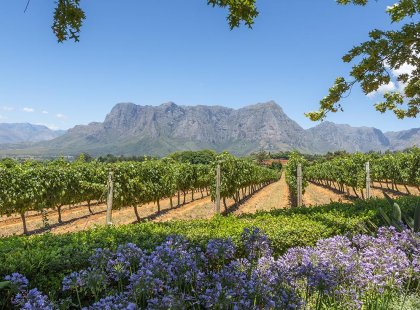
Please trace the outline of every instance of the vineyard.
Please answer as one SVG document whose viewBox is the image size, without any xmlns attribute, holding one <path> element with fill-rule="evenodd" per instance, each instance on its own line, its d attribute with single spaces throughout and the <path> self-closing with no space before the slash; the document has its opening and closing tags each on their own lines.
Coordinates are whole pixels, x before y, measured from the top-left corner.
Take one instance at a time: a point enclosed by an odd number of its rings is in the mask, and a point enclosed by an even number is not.
<svg viewBox="0 0 420 310">
<path fill-rule="evenodd" d="M 95 211 L 104 212 L 103 206 L 107 199 L 109 178 L 112 172 L 113 186 L 112 211 L 123 213 L 128 220 L 127 212 L 130 208 L 134 217 L 133 221 L 140 221 L 146 218 L 154 218 L 153 214 L 162 217 L 169 210 L 174 210 L 173 217 L 177 219 L 176 209 L 187 204 L 193 206 L 192 201 L 202 200 L 194 210 L 198 215 L 192 217 L 207 217 L 215 213 L 214 203 L 216 199 L 216 178 L 217 166 L 220 165 L 220 200 L 223 207 L 222 212 L 227 212 L 241 204 L 263 187 L 279 179 L 280 173 L 274 170 L 259 166 L 249 160 L 237 158 L 226 153 L 218 154 L 209 164 L 195 164 L 180 162 L 170 158 L 147 160 L 143 162 L 130 161 L 110 163 L 103 163 L 96 161 L 86 162 L 83 157 L 71 163 L 61 159 L 44 163 L 31 161 L 19 162 L 11 160 L 0 161 L 0 179 L 9 181 L 0 183 L 0 214 L 4 219 L 0 224 L 20 219 L 25 235 L 34 230 L 33 223 L 28 230 L 27 218 L 42 217 L 42 223 L 38 224 L 37 232 L 42 224 L 47 229 L 52 218 L 59 225 L 77 221 L 77 216 L 63 220 L 63 212 L 79 213 L 79 218 L 95 219 Z M 284 189 L 282 184 L 275 186 L 276 192 L 271 185 L 267 194 L 257 195 L 257 201 L 251 200 L 255 206 L 242 206 L 239 213 L 282 208 L 297 204 L 298 179 L 297 168 L 299 164 L 302 170 L 301 187 L 304 205 L 310 205 L 357 198 L 366 198 L 366 162 L 370 164 L 371 191 L 375 196 L 382 197 L 378 193 L 385 190 L 389 193 L 418 195 L 420 175 L 418 147 L 405 152 L 384 154 L 353 154 L 309 161 L 299 153 L 292 153 L 284 169 L 288 190 Z M 128 223 L 129 221 L 117 218 L 117 222 Z M 180 218 L 190 218 L 186 215 Z"/>
<path fill-rule="evenodd" d="M 340 192 L 345 193 L 349 196 L 353 194 L 358 198 L 365 199 L 367 179 L 381 188 L 394 191 L 400 191 L 399 187 L 403 187 L 406 193 L 412 194 L 409 188 L 410 186 L 420 192 L 420 148 L 414 148 L 406 152 L 383 154 L 374 153 L 370 154 L 365 154 L 359 153 L 335 157 L 331 159 L 323 159 L 311 162 L 307 161 L 303 156 L 298 153 L 293 153 L 290 158 L 286 170 L 286 180 L 293 195 L 297 195 L 297 168 L 299 164 L 302 171 L 302 189 L 303 193 L 310 182 L 321 185 Z M 369 163 L 369 173 L 367 173 L 367 163 Z"/>
<path fill-rule="evenodd" d="M 34 233 L 33 218 L 56 217 L 58 223 L 77 227 L 70 233 L 0 238 L 0 298 L 0 308 L 33 309 L 167 309 L 209 309 L 219 305 L 241 309 L 352 309 L 362 305 L 370 309 L 419 309 L 419 277 L 420 179 L 420 149 L 414 148 L 406 152 L 383 154 L 347 154 L 310 160 L 294 151 L 281 170 L 268 168 L 249 159 L 237 158 L 227 153 L 218 154 L 207 164 L 183 162 L 170 158 L 104 163 L 95 160 L 88 162 L 82 157 L 72 163 L 62 160 L 43 162 L 4 160 L 0 162 L 0 178 L 7 181 L 0 183 L 0 228 L 8 227 L 7 218 L 17 220 L 16 225 L 26 233 Z M 86 223 L 80 226 L 79 219 L 68 220 L 69 214 L 82 214 L 81 209 L 88 213 Z M 376 198 L 380 192 L 393 193 L 397 199 L 392 205 L 386 200 Z M 198 211 L 197 220 L 181 216 Z M 113 225 L 109 225 L 108 206 L 112 207 Z M 216 216 L 218 203 L 222 208 L 223 216 Z M 92 222 L 103 226 L 86 226 L 88 219 Z M 295 207 L 299 191 L 301 207 Z M 323 205 L 338 198 L 347 200 Z M 162 223 L 167 212 L 171 213 L 167 222 Z M 53 230 L 45 226 L 41 232 Z M 154 221 L 143 220 L 147 218 L 157 217 Z M 29 231 L 27 221 L 32 225 Z"/>
<path fill-rule="evenodd" d="M 157 204 L 157 212 L 161 212 L 160 203 L 162 199 L 169 199 L 171 208 L 185 204 L 187 192 L 191 194 L 191 200 L 194 200 L 194 195 L 210 195 L 215 200 L 216 165 L 220 165 L 221 173 L 220 196 L 226 209 L 226 199 L 232 199 L 237 203 L 251 195 L 260 188 L 278 179 L 280 174 L 273 170 L 259 166 L 249 161 L 236 158 L 226 153 L 222 153 L 216 157 L 215 161 L 209 165 L 180 163 L 170 159 L 152 160 L 141 162 L 122 162 L 111 164 L 105 164 L 95 161 L 86 163 L 83 158 L 71 163 L 61 160 L 43 163 L 29 161 L 21 163 L 10 160 L 0 162 L 0 179 L 9 181 L 0 183 L 0 215 L 8 215 L 19 214 L 22 221 L 24 233 L 28 233 L 25 214 L 35 211 L 43 214 L 51 210 L 57 210 L 58 222 L 62 222 L 61 210 L 63 206 L 79 204 L 85 201 L 90 211 L 92 204 L 105 200 L 107 196 L 107 185 L 110 172 L 113 176 L 113 198 L 112 209 L 116 210 L 126 207 L 132 208 L 138 220 L 140 220 L 138 209 L 144 205 L 152 202 Z"/>
</svg>

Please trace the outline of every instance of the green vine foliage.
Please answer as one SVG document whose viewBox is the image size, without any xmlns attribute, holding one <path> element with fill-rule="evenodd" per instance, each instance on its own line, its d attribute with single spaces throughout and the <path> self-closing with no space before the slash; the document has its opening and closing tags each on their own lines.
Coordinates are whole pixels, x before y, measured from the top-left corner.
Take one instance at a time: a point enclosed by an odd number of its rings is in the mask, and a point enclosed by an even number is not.
<svg viewBox="0 0 420 310">
<path fill-rule="evenodd" d="M 331 185 L 333 182 L 340 190 L 344 191 L 344 186 L 359 190 L 363 190 L 366 185 L 366 172 L 365 163 L 370 162 L 370 175 L 371 181 L 380 183 L 392 187 L 392 189 L 398 190 L 398 186 L 414 186 L 418 188 L 420 185 L 420 148 L 415 147 L 405 152 L 379 154 L 375 153 L 369 154 L 356 153 L 335 157 L 330 160 L 321 160 L 311 163 L 305 172 L 309 180 L 326 185 Z"/>
<path fill-rule="evenodd" d="M 388 153 L 382 154 L 376 153 L 362 154 L 364 153 L 344 154 L 331 158 L 323 157 L 312 162 L 306 161 L 303 156 L 296 152 L 292 153 L 286 166 L 286 181 L 293 195 L 296 195 L 297 186 L 296 177 L 297 164 L 301 162 L 303 173 L 303 191 L 308 184 L 308 181 L 335 188 L 341 191 L 350 194 L 349 190 L 352 189 L 356 195 L 360 196 L 356 191 L 360 191 L 362 199 L 364 194 L 363 191 L 366 186 L 366 163 L 369 162 L 370 166 L 370 178 L 372 182 L 376 182 L 393 190 L 399 190 L 399 186 L 404 186 L 406 191 L 410 192 L 408 186 L 420 187 L 420 148 L 415 147 L 404 152 Z"/>
<path fill-rule="evenodd" d="M 323 181 L 336 182 L 341 185 L 346 185 L 355 189 L 364 189 L 366 182 L 366 176 L 365 163 L 370 159 L 369 155 L 359 153 L 337 157 L 327 161 L 315 162 L 310 165 L 306 171 L 307 177 L 310 180 L 320 183 Z"/>
<path fill-rule="evenodd" d="M 274 170 L 257 165 L 253 162 L 248 160 L 235 157 L 226 152 L 225 152 L 218 155 L 212 165 L 212 169 L 211 170 L 213 175 L 212 179 L 216 180 L 216 168 L 218 164 L 220 165 L 221 177 L 221 181 L 220 198 L 233 198 L 237 204 L 238 202 L 239 192 L 243 189 L 248 188 L 248 193 L 253 192 L 259 187 L 279 179 L 280 175 L 279 171 Z M 216 186 L 214 180 L 212 183 L 211 191 L 212 199 L 215 200 L 216 196 Z"/>
<path fill-rule="evenodd" d="M 297 167 L 300 162 L 302 169 L 302 193 L 303 195 L 308 184 L 306 170 L 308 165 L 308 161 L 297 151 L 293 151 L 290 155 L 286 167 L 286 182 L 288 185 L 291 192 L 294 197 L 297 195 Z"/>
<path fill-rule="evenodd" d="M 61 222 L 61 206 L 87 203 L 90 211 L 90 203 L 103 202 L 106 197 L 109 172 L 113 172 L 113 209 L 119 209 L 125 207 L 133 207 L 137 217 L 139 219 L 137 208 L 149 203 L 157 203 L 157 212 L 160 212 L 160 200 L 170 198 L 171 206 L 175 206 L 172 199 L 177 195 L 177 206 L 180 206 L 179 193 L 183 192 L 184 204 L 186 193 L 190 192 L 193 200 L 195 192 L 201 192 L 201 197 L 211 189 L 211 193 L 214 198 L 215 166 L 214 162 L 208 165 L 200 164 L 180 163 L 170 158 L 146 160 L 142 162 L 132 162 L 128 161 L 109 164 L 96 161 L 86 162 L 83 157 L 71 163 L 61 159 L 45 163 L 29 161 L 21 163 L 9 160 L 0 161 L 0 179 L 9 181 L 0 183 L 0 215 L 21 214 L 25 233 L 27 233 L 25 218 L 26 211 L 34 211 L 43 212 L 49 209 L 56 209 L 58 213 L 58 221 Z M 241 189 L 247 186 L 260 186 L 278 178 L 279 172 L 258 166 L 252 162 L 237 158 L 229 154 L 225 153 L 217 156 L 217 161 L 222 163 L 222 197 L 232 197 Z"/>
</svg>

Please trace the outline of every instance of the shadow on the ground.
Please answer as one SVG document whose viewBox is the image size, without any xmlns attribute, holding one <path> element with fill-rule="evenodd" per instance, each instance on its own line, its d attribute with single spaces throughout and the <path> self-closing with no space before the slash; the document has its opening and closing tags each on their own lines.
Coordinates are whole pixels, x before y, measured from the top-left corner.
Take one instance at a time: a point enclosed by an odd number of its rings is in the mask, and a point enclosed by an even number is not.
<svg viewBox="0 0 420 310">
<path fill-rule="evenodd" d="M 75 222 L 79 220 L 87 219 L 92 216 L 100 214 L 106 213 L 106 210 L 103 210 L 91 213 L 90 213 L 83 216 L 77 217 L 52 224 L 47 225 L 47 226 L 28 231 L 28 235 L 33 235 L 43 233 L 51 230 L 55 228 L 64 226 Z M 136 220 L 131 223 L 145 222 L 143 221 L 153 220 L 169 212 L 169 211 L 177 209 L 196 201 L 209 197 L 205 195 L 202 197 L 200 196 L 191 201 L 186 201 L 186 202 L 172 208 L 165 209 L 160 212 L 156 212 L 148 216 L 140 218 L 140 222 Z M 125 207 L 124 209 L 131 208 L 129 207 Z M 95 207 L 95 204 L 90 206 Z"/>
<path fill-rule="evenodd" d="M 101 214 L 106 212 L 106 210 L 102 210 L 102 211 L 93 212 L 92 214 L 87 214 L 83 216 L 74 218 L 67 220 L 59 222 L 53 224 L 49 224 L 48 226 L 32 230 L 28 232 L 28 235 L 32 235 L 41 233 L 46 232 L 57 227 L 66 226 L 64 225 L 70 224 L 82 219 L 86 219 L 94 215 Z"/>
<path fill-rule="evenodd" d="M 311 181 L 308 181 L 311 183 L 315 185 L 331 191 L 335 194 L 339 195 L 343 195 L 344 198 L 349 200 L 352 201 L 358 200 L 362 198 L 359 197 L 354 195 L 352 195 L 344 191 L 339 190 L 336 188 L 332 186 L 327 186 L 327 185 Z"/>
<path fill-rule="evenodd" d="M 377 186 L 372 186 L 372 188 L 379 190 L 381 190 L 383 192 L 392 194 L 396 195 L 405 196 L 410 196 L 411 194 L 405 192 L 401 192 L 400 190 L 384 187 L 379 186 L 375 185 Z"/>
<path fill-rule="evenodd" d="M 266 187 L 274 183 L 275 182 L 273 182 L 264 186 L 257 190 L 252 194 L 250 194 L 244 197 L 237 202 L 239 203 L 234 203 L 231 205 L 226 207 L 228 208 L 223 211 L 220 213 L 223 215 L 228 215 L 233 213 L 238 210 L 241 206 L 242 205 L 257 193 L 259 192 Z"/>
<path fill-rule="evenodd" d="M 133 221 L 131 224 L 154 220 L 174 210 L 179 209 L 182 207 L 187 205 L 193 202 L 201 200 L 210 196 L 211 195 L 204 195 L 203 197 L 195 198 L 194 200 L 183 203 L 182 203 L 179 205 L 177 205 L 172 208 L 168 208 L 159 212 L 156 212 L 144 217 L 140 217 L 140 219 L 138 220 Z"/>
</svg>

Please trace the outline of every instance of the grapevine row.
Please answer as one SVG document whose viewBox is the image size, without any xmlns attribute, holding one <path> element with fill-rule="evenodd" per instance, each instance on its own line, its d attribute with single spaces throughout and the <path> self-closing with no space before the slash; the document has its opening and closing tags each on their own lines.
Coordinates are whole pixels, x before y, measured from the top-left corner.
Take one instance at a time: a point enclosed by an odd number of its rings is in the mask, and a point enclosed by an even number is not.
<svg viewBox="0 0 420 310">
<path fill-rule="evenodd" d="M 250 196 L 263 187 L 279 179 L 280 175 L 278 171 L 259 166 L 250 161 L 234 157 L 228 153 L 221 153 L 216 158 L 212 165 L 213 178 L 215 176 L 216 166 L 220 164 L 221 174 L 221 184 L 220 195 L 226 212 L 227 210 L 227 206 L 226 199 L 233 199 L 236 206 L 244 199 Z M 216 190 L 214 181 L 211 187 L 212 200 L 215 200 Z"/>
<path fill-rule="evenodd" d="M 419 189 L 420 183 L 420 148 L 413 148 L 405 152 L 389 153 L 382 154 L 374 153 L 363 154 L 361 153 L 349 154 L 340 156 L 329 159 L 321 159 L 310 163 L 305 160 L 303 156 L 297 153 L 293 153 L 290 158 L 286 168 L 286 180 L 294 196 L 296 193 L 296 168 L 298 163 L 302 163 L 303 175 L 303 188 L 307 185 L 309 181 L 335 188 L 350 195 L 350 188 L 358 196 L 364 198 L 363 190 L 366 185 L 366 163 L 369 162 L 370 166 L 370 177 L 371 181 L 376 182 L 383 186 L 391 187 L 391 189 L 399 190 L 398 186 L 404 186 L 407 192 L 409 192 L 408 186 L 413 186 Z"/>
<path fill-rule="evenodd" d="M 82 159 L 69 163 L 62 159 L 44 163 L 29 161 L 21 163 L 11 160 L 0 161 L 0 215 L 20 214 L 23 223 L 24 233 L 28 233 L 25 216 L 27 211 L 33 211 L 44 212 L 49 209 L 58 210 L 58 221 L 62 223 L 61 214 L 62 206 L 86 202 L 90 210 L 91 202 L 103 201 L 106 196 L 107 181 L 109 173 L 113 172 L 114 187 L 113 198 L 113 209 L 119 209 L 123 207 L 132 207 L 138 220 L 140 220 L 138 208 L 154 201 L 160 213 L 160 200 L 169 198 L 171 207 L 178 206 L 185 203 L 186 194 L 190 192 L 194 201 L 194 194 L 210 195 L 215 198 L 215 173 L 217 164 L 221 165 L 222 175 L 221 198 L 232 198 L 237 202 L 246 195 L 254 192 L 262 186 L 278 178 L 277 173 L 270 169 L 261 167 L 249 161 L 237 158 L 227 153 L 218 154 L 215 162 L 210 165 L 181 163 L 169 158 L 158 160 L 147 160 L 143 162 L 122 162 L 110 164 L 106 164 L 95 161 L 87 162 Z M 183 197 L 181 202 L 181 193 Z"/>
</svg>

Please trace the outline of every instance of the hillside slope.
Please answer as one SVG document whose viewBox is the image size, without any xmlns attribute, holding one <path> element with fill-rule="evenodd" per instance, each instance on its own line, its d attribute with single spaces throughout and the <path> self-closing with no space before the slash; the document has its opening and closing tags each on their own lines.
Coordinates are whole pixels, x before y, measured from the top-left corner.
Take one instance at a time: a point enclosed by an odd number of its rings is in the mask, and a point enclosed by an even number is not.
<svg viewBox="0 0 420 310">
<path fill-rule="evenodd" d="M 37 125 L 26 123 L 0 123 L 0 144 L 10 143 L 12 144 L 26 142 L 36 142 L 48 140 L 51 140 L 65 133 L 63 130 L 52 130 L 47 127 L 43 125 Z"/>
<path fill-rule="evenodd" d="M 402 149 L 416 145 L 420 147 L 420 128 L 399 132 L 382 133 L 379 129 L 368 127 L 354 127 L 326 122 L 306 130 L 286 115 L 280 106 L 274 100 L 237 109 L 218 106 L 182 106 L 171 102 L 156 106 L 142 106 L 131 103 L 120 103 L 115 106 L 102 122 L 97 122 L 76 126 L 57 138 L 28 146 L 2 148 L 0 154 L 57 155 L 76 155 L 82 152 L 87 152 L 95 156 L 106 154 L 125 155 L 141 154 L 162 156 L 175 151 L 186 150 L 213 149 L 220 152 L 226 150 L 236 155 L 245 155 L 261 149 L 274 152 L 294 149 L 309 153 L 324 153 L 329 151 L 344 150 L 351 152 L 361 151 L 366 152 L 371 150 L 378 151 Z"/>
</svg>

